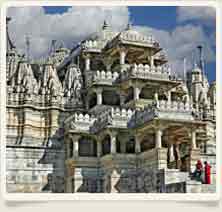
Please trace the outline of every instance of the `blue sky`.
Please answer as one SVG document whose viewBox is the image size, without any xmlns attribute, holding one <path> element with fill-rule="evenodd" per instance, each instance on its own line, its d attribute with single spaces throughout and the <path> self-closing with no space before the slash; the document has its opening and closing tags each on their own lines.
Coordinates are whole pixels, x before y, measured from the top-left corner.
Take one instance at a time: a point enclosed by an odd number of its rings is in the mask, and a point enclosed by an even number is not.
<svg viewBox="0 0 222 212">
<path fill-rule="evenodd" d="M 84 32 L 81 31 L 79 23 L 74 24 L 76 17 L 81 18 L 82 25 L 87 25 L 87 19 L 89 23 L 95 17 L 95 25 L 100 26 L 103 18 L 110 16 L 110 11 L 115 20 L 113 24 L 116 28 L 123 28 L 123 25 L 130 21 L 133 25 L 137 26 L 140 31 L 147 33 L 153 32 L 155 37 L 160 39 L 160 45 L 161 43 L 168 49 L 169 57 L 177 64 L 176 68 L 180 67 L 180 61 L 183 56 L 191 60 L 190 55 L 193 54 L 195 47 L 200 44 L 204 46 L 204 52 L 206 59 L 206 69 L 207 75 L 210 81 L 215 80 L 215 20 L 215 12 L 207 8 L 198 8 L 195 10 L 190 7 L 183 8 L 171 7 L 146 7 L 138 6 L 136 7 L 130 7 L 123 9 L 112 9 L 107 12 L 102 9 L 102 16 L 98 10 L 88 9 L 83 10 L 79 8 L 61 7 L 44 7 L 42 12 L 40 9 L 36 12 L 31 12 L 29 13 L 36 13 L 36 17 L 39 16 L 39 21 L 42 20 L 48 21 L 50 15 L 51 19 L 55 19 L 53 23 L 57 25 L 61 22 L 61 24 L 60 28 L 64 27 L 64 35 L 57 30 L 56 26 L 49 32 L 48 32 L 43 36 L 45 28 L 40 28 L 41 33 L 35 39 L 41 38 L 45 44 L 46 40 L 42 37 L 51 36 L 56 36 L 60 39 L 64 39 L 68 46 L 72 40 L 72 42 L 79 40 L 82 36 L 86 34 L 86 27 Z M 26 28 L 31 21 L 32 17 L 27 20 L 27 25 L 20 26 Z M 70 32 L 70 29 L 73 29 L 73 35 L 70 33 L 70 38 L 65 31 Z M 92 22 L 88 24 L 89 31 L 95 29 L 91 29 Z M 37 18 L 31 22 L 36 22 L 36 26 L 39 27 Z M 77 33 L 78 31 L 79 35 L 74 38 L 74 33 Z M 65 20 L 65 24 L 61 21 L 61 17 Z M 33 29 L 33 37 L 35 37 L 35 33 L 35 29 Z M 100 18 L 93 16 L 94 12 Z M 89 18 L 84 19 L 84 15 Z M 68 30 L 68 26 L 73 27 Z M 189 42 L 191 44 L 188 51 Z M 21 11 L 18 16 L 20 19 Z M 66 22 L 70 19 L 70 23 Z M 30 28 L 34 28 L 33 24 Z M 55 35 L 56 32 L 60 35 Z M 72 18 L 68 19 L 67 16 Z M 91 14 L 92 16 L 88 15 L 86 14 Z M 40 48 L 39 53 L 41 53 Z M 181 53 L 181 58 L 179 56 Z"/>
</svg>

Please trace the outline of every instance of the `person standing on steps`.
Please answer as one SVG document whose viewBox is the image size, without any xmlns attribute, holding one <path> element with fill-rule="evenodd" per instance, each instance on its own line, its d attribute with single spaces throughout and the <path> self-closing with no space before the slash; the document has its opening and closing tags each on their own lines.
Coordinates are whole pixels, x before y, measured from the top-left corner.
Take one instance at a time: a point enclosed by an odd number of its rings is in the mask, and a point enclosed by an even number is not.
<svg viewBox="0 0 222 212">
<path fill-rule="evenodd" d="M 196 169 L 194 173 L 194 177 L 199 181 L 201 181 L 201 177 L 203 170 L 203 166 L 201 160 L 198 160 L 196 164 Z"/>
<path fill-rule="evenodd" d="M 211 167 L 209 163 L 208 164 L 206 160 L 204 163 L 205 165 L 204 169 L 205 173 L 205 182 L 203 183 L 207 184 L 211 184 Z"/>
</svg>

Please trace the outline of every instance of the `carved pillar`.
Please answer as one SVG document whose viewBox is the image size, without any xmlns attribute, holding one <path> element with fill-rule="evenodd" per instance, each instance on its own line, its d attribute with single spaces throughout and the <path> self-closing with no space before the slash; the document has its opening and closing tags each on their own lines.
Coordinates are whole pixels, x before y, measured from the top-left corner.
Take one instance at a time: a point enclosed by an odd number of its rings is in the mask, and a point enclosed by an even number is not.
<svg viewBox="0 0 222 212">
<path fill-rule="evenodd" d="M 156 129 L 155 134 L 155 147 L 158 148 L 162 148 L 162 130 L 160 129 Z"/>
<path fill-rule="evenodd" d="M 140 141 L 141 143 L 141 138 L 138 134 L 136 137 L 135 135 L 135 151 L 136 153 L 140 153 L 141 152 L 141 148 Z"/>
<path fill-rule="evenodd" d="M 191 147 L 192 149 L 196 149 L 197 148 L 196 141 L 196 130 L 195 129 L 191 129 Z"/>
<path fill-rule="evenodd" d="M 84 75 L 86 86 L 88 85 L 91 79 L 90 66 L 90 57 L 91 56 L 87 55 L 85 57 L 85 68 Z"/>
<path fill-rule="evenodd" d="M 100 141 L 97 141 L 97 157 L 100 157 L 102 154 L 102 146 Z"/>
<path fill-rule="evenodd" d="M 110 135 L 111 146 L 110 151 L 111 154 L 116 154 L 116 139 L 117 133 L 115 132 L 111 132 Z"/>
<path fill-rule="evenodd" d="M 153 67 L 154 67 L 154 56 L 152 54 L 150 57 L 150 66 Z"/>
<path fill-rule="evenodd" d="M 168 91 L 167 96 L 168 103 L 172 102 L 171 101 L 171 91 Z"/>
<path fill-rule="evenodd" d="M 181 168 L 181 158 L 180 153 L 179 144 L 177 141 L 175 145 L 176 159 L 176 168 L 179 169 Z"/>
<path fill-rule="evenodd" d="M 85 70 L 88 70 L 86 71 L 90 70 L 90 58 L 91 57 L 87 56 L 85 58 Z"/>
<path fill-rule="evenodd" d="M 154 94 L 154 101 L 156 102 L 156 106 L 159 107 L 158 94 L 156 91 Z"/>
<path fill-rule="evenodd" d="M 102 105 L 102 89 L 98 89 L 96 90 L 97 100 L 97 105 Z"/>
<path fill-rule="evenodd" d="M 172 162 L 175 160 L 174 153 L 174 148 L 173 144 L 170 144 L 169 147 L 169 161 Z"/>
<path fill-rule="evenodd" d="M 139 99 L 140 91 L 141 93 L 141 88 L 140 88 L 137 86 L 133 87 L 134 91 L 133 89 L 134 93 L 134 100 L 138 100 Z"/>
<path fill-rule="evenodd" d="M 79 156 L 79 140 L 81 136 L 79 135 L 74 135 L 72 136 L 73 148 L 73 156 L 74 158 Z"/>
<path fill-rule="evenodd" d="M 120 53 L 120 65 L 124 65 L 125 63 L 125 58 L 126 54 L 124 50 L 121 50 Z"/>
</svg>

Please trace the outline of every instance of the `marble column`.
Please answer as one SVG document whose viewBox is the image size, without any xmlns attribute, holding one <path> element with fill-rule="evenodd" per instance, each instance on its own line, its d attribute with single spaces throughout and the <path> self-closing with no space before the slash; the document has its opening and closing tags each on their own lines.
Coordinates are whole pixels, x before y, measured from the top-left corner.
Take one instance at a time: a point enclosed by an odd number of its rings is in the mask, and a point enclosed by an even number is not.
<svg viewBox="0 0 222 212">
<path fill-rule="evenodd" d="M 160 129 L 156 129 L 155 134 L 155 147 L 158 148 L 162 148 L 162 130 Z"/>
<path fill-rule="evenodd" d="M 79 135 L 75 135 L 72 137 L 73 147 L 73 157 L 78 157 L 79 155 L 79 142 L 80 136 Z"/>
<path fill-rule="evenodd" d="M 141 151 L 140 139 L 137 135 L 135 138 L 135 151 L 136 153 L 140 153 Z"/>
<path fill-rule="evenodd" d="M 102 153 L 102 145 L 100 141 L 97 141 L 97 157 L 101 157 Z"/>
<path fill-rule="evenodd" d="M 97 101 L 97 105 L 102 105 L 102 89 L 98 89 L 97 91 L 96 89 Z"/>
<path fill-rule="evenodd" d="M 168 91 L 167 96 L 168 103 L 172 102 L 171 101 L 171 91 Z"/>
<path fill-rule="evenodd" d="M 133 88 L 134 90 L 134 100 L 138 100 L 139 98 L 139 97 L 141 90 L 139 87 L 135 87 Z"/>
<path fill-rule="evenodd" d="M 172 162 L 175 160 L 174 153 L 174 148 L 173 144 L 170 144 L 169 147 L 169 161 Z"/>
<path fill-rule="evenodd" d="M 125 51 L 121 50 L 120 53 L 120 65 L 124 65 L 125 63 L 125 58 L 126 54 Z"/>
<path fill-rule="evenodd" d="M 111 146 L 110 151 L 111 154 L 115 154 L 116 152 L 116 133 L 112 132 L 110 135 Z"/>
<path fill-rule="evenodd" d="M 181 158 L 180 153 L 179 144 L 177 141 L 175 145 L 176 159 L 176 168 L 179 169 L 181 168 Z"/>
<path fill-rule="evenodd" d="M 195 129 L 191 129 L 191 145 L 192 149 L 196 149 L 197 148 L 196 141 L 196 130 Z"/>
<path fill-rule="evenodd" d="M 151 55 L 150 58 L 150 67 L 154 67 L 154 56 Z"/>
<path fill-rule="evenodd" d="M 90 70 L 90 58 L 87 56 L 85 59 L 85 70 Z"/>
<path fill-rule="evenodd" d="M 156 106 L 159 107 L 158 94 L 156 91 L 154 94 L 154 101 L 156 102 Z"/>
</svg>

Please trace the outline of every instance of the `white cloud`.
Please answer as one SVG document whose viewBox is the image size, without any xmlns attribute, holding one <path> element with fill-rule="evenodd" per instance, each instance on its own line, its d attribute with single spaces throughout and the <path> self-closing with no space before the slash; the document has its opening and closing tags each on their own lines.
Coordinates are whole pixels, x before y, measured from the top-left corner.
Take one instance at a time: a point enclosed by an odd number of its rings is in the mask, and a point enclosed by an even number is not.
<svg viewBox="0 0 222 212">
<path fill-rule="evenodd" d="M 193 20 L 201 20 L 205 21 L 205 24 L 210 24 L 214 23 L 215 25 L 216 16 L 216 12 L 215 8 L 211 7 L 195 7 L 186 6 L 182 7 L 178 7 L 177 10 L 177 20 L 180 22 L 188 21 Z"/>
<path fill-rule="evenodd" d="M 18 8 L 9 8 L 8 15 L 12 17 L 12 21 L 10 23 L 10 33 L 12 38 L 15 42 L 17 48 L 23 52 L 25 52 L 25 36 L 28 35 L 30 36 L 31 48 L 31 55 L 35 57 L 39 57 L 48 53 L 50 44 L 52 39 L 61 40 L 64 42 L 67 47 L 71 47 L 75 43 L 95 32 L 99 29 L 101 29 L 103 23 L 105 19 L 111 24 L 113 28 L 117 30 L 122 28 L 126 26 L 128 22 L 129 14 L 127 7 L 77 7 L 69 8 L 68 11 L 62 14 L 45 14 L 43 7 L 20 7 Z"/>
<path fill-rule="evenodd" d="M 215 61 L 215 53 L 212 48 L 212 44 L 211 39 L 207 37 L 202 28 L 197 26 L 191 25 L 184 26 L 179 26 L 175 28 L 172 32 L 146 27 L 137 26 L 136 29 L 141 32 L 148 35 L 152 34 L 159 41 L 162 48 L 166 51 L 168 58 L 173 70 L 178 73 L 183 73 L 183 59 L 186 58 L 187 64 L 187 68 L 191 68 L 193 62 L 193 58 L 197 60 L 197 52 L 195 52 L 196 46 L 202 44 L 204 48 L 205 58 L 206 62 L 210 62 Z"/>
<path fill-rule="evenodd" d="M 44 9 L 40 7 L 24 7 L 22 8 L 10 8 L 8 15 L 13 18 L 10 24 L 10 31 L 18 49 L 25 53 L 25 35 L 27 34 L 31 36 L 31 54 L 35 57 L 39 57 L 47 54 L 49 50 L 50 44 L 52 39 L 63 40 L 67 47 L 71 47 L 75 43 L 95 32 L 100 29 L 105 19 L 110 23 L 115 30 L 124 29 L 129 20 L 130 15 L 127 7 L 76 7 L 68 9 L 67 13 L 59 14 L 45 14 Z M 210 62 L 215 61 L 215 54 L 214 50 L 215 42 L 215 36 L 214 32 L 211 36 L 206 35 L 203 29 L 203 27 L 195 25 L 179 25 L 171 32 L 143 26 L 135 26 L 136 29 L 145 34 L 153 34 L 155 38 L 159 41 L 164 50 L 166 50 L 169 61 L 175 71 L 181 73 L 183 69 L 183 58 L 186 57 L 188 62 L 188 67 L 191 67 L 192 58 L 192 54 L 197 45 L 202 44 L 204 48 L 206 62 Z M 181 21 L 190 18 L 197 19 L 198 15 L 194 15 L 192 10 L 187 11 L 187 8 L 179 7 L 178 10 L 178 19 Z M 179 14 L 184 12 L 183 16 Z M 208 13 L 211 14 L 210 10 Z"/>
</svg>

